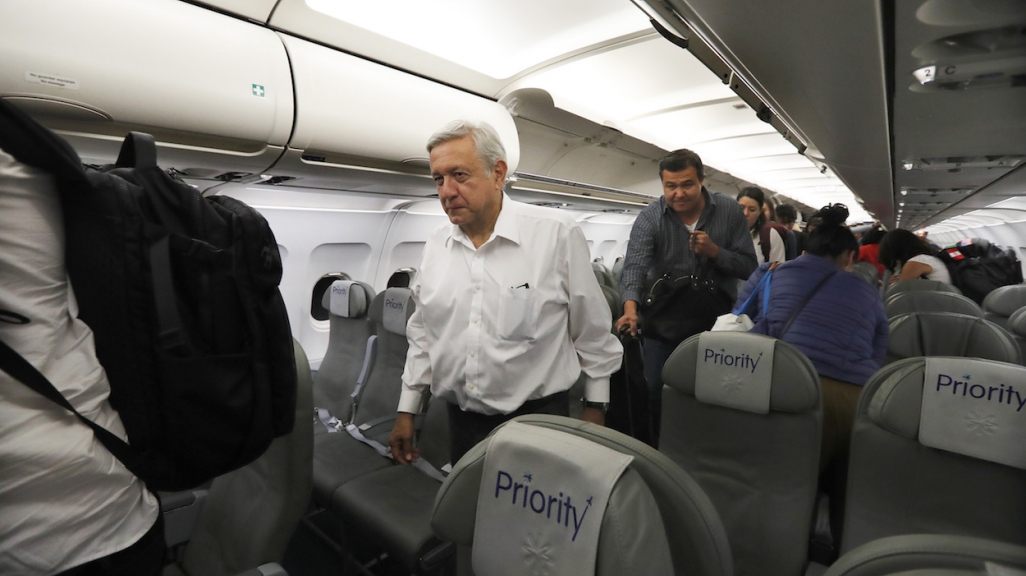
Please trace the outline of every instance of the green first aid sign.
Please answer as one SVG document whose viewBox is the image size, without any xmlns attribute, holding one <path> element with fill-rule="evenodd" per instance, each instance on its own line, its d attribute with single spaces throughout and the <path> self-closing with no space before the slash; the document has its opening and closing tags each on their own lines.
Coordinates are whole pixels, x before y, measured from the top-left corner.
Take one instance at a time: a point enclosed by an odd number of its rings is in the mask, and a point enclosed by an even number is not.
<svg viewBox="0 0 1026 576">
<path fill-rule="evenodd" d="M 253 96 L 259 97 L 261 98 L 265 97 L 265 89 L 263 85 L 257 84 L 252 84 L 252 92 Z"/>
</svg>

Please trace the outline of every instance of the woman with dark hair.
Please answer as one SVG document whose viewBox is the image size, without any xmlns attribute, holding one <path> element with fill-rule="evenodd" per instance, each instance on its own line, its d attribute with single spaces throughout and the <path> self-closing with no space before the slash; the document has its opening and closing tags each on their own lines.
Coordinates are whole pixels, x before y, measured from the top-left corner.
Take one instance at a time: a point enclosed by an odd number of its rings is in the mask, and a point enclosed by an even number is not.
<svg viewBox="0 0 1026 576">
<path fill-rule="evenodd" d="M 891 283 L 918 279 L 922 278 L 952 284 L 952 280 L 945 264 L 934 255 L 936 251 L 923 239 L 908 230 L 902 229 L 896 229 L 886 234 L 880 242 L 878 257 L 879 261 L 887 268 L 895 270 L 900 269 L 891 279 Z"/>
<path fill-rule="evenodd" d="M 786 239 L 778 230 L 774 234 L 774 229 L 769 224 L 764 212 L 766 201 L 764 192 L 756 187 L 746 187 L 738 194 L 737 199 L 745 214 L 753 242 L 758 263 L 762 264 L 768 262 L 783 262 L 786 258 Z"/>
<path fill-rule="evenodd" d="M 810 358 L 821 378 L 823 398 L 823 437 L 820 466 L 821 472 L 830 468 L 823 477 L 824 486 L 835 501 L 842 497 L 848 446 L 858 397 L 867 379 L 882 366 L 888 346 L 889 326 L 879 291 L 849 271 L 859 248 L 853 233 L 844 225 L 849 213 L 845 205 L 835 204 L 823 208 L 809 220 L 817 224 L 810 234 L 804 255 L 778 266 L 772 273 L 765 317 L 756 312 L 752 331 L 781 339 L 795 346 Z M 737 299 L 738 304 L 746 300 L 771 265 L 760 266 L 752 275 Z M 752 310 L 763 311 L 761 289 L 753 298 Z"/>
</svg>

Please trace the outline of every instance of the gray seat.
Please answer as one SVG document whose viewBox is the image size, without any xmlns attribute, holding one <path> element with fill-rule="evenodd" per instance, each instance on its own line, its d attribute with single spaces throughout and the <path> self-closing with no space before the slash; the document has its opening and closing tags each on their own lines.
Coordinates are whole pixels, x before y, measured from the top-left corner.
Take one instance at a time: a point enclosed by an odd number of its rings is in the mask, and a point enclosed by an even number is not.
<svg viewBox="0 0 1026 576">
<path fill-rule="evenodd" d="M 364 539 L 374 543 L 411 572 L 431 572 L 451 555 L 452 547 L 445 544 L 434 535 L 430 523 L 432 508 L 441 483 L 438 479 L 430 477 L 415 467 L 394 465 L 383 468 L 351 480 L 340 486 L 331 499 L 330 510 L 343 520 L 345 526 L 361 534 Z M 437 470 L 443 470 L 449 462 L 449 440 L 447 407 L 444 401 L 434 400 L 429 403 L 417 441 L 421 457 Z"/>
<path fill-rule="evenodd" d="M 887 286 L 883 294 L 884 302 L 896 294 L 908 291 L 936 291 L 949 292 L 961 294 L 960 290 L 954 286 L 943 282 L 932 280 L 920 279 L 916 280 L 900 282 Z"/>
<path fill-rule="evenodd" d="M 292 534 L 308 505 L 311 489 L 312 432 L 306 421 L 312 411 L 311 382 L 308 360 L 300 345 L 294 341 L 298 377 L 296 423 L 291 434 L 275 439 L 262 456 L 247 466 L 217 478 L 213 481 L 195 529 L 180 564 L 172 564 L 165 568 L 164 576 L 228 576 L 259 568 L 262 574 L 285 574 L 273 564 L 280 563 Z"/>
<path fill-rule="evenodd" d="M 592 265 L 596 278 L 600 284 L 617 290 L 617 281 L 609 270 L 602 264 L 598 262 L 593 262 Z"/>
<path fill-rule="evenodd" d="M 819 377 L 810 360 L 796 348 L 786 342 L 775 341 L 772 378 L 768 414 L 759 414 L 700 402 L 695 395 L 699 348 L 699 335 L 684 341 L 671 355 L 662 369 L 664 382 L 660 450 L 692 476 L 716 505 L 728 534 L 737 575 L 800 575 L 805 564 L 816 496 L 822 425 L 822 406 Z M 770 337 L 751 333 L 733 333 L 739 342 Z"/>
<path fill-rule="evenodd" d="M 922 535 L 918 534 L 883 538 L 866 544 L 846 554 L 830 567 L 825 576 L 910 576 L 914 574 L 944 574 L 950 576 L 992 576 L 1009 573 L 996 568 L 1006 568 L 1018 571 L 1026 570 L 1026 547 L 986 539 L 947 535 Z"/>
<path fill-rule="evenodd" d="M 1026 306 L 1026 285 L 1020 284 L 999 287 L 987 294 L 982 303 L 986 319 L 1007 329 L 1009 317 L 1018 310 Z"/>
<path fill-rule="evenodd" d="M 908 291 L 895 294 L 888 299 L 885 304 L 886 314 L 889 319 L 898 316 L 915 312 L 948 312 L 969 315 L 979 318 L 983 318 L 983 310 L 975 302 L 964 296 L 948 292 L 920 291 Z"/>
<path fill-rule="evenodd" d="M 855 262 L 852 267 L 852 272 L 857 275 L 875 288 L 879 285 L 880 276 L 876 267 L 867 262 Z"/>
<path fill-rule="evenodd" d="M 401 381 L 408 345 L 404 328 L 415 307 L 409 288 L 388 288 L 377 295 L 371 305 L 369 315 L 376 325 L 377 347 L 375 359 L 363 390 L 358 400 L 359 407 L 352 422 L 368 437 L 387 445 L 387 439 L 392 429 L 401 390 Z M 354 439 L 346 431 L 316 435 L 314 443 L 313 479 L 314 484 L 313 495 L 315 503 L 327 507 L 335 490 L 348 481 L 367 473 L 392 465 L 391 461 L 381 456 L 372 448 Z"/>
<path fill-rule="evenodd" d="M 586 439 L 635 458 L 613 489 L 600 530 L 596 575 L 648 574 L 689 574 L 698 576 L 733 575 L 729 545 L 719 517 L 710 500 L 692 478 L 663 455 L 641 442 L 615 431 L 570 418 L 546 415 L 529 415 L 516 418 L 514 422 L 556 430 Z M 457 574 L 470 574 L 469 561 L 477 512 L 477 498 L 490 437 L 465 454 L 444 483 L 435 503 L 432 526 L 441 538 L 456 543 L 459 552 Z M 667 543 L 670 566 L 664 565 Z"/>
<path fill-rule="evenodd" d="M 617 256 L 611 269 L 611 271 L 616 281 L 619 282 L 622 273 L 624 258 L 621 254 L 621 256 Z"/>
<path fill-rule="evenodd" d="M 374 357 L 368 357 L 368 344 L 375 331 L 375 325 L 366 315 L 375 295 L 374 290 L 366 283 L 340 280 L 333 283 L 325 293 L 323 300 L 324 307 L 329 310 L 330 329 L 328 346 L 314 382 L 314 406 L 325 409 L 342 422 L 347 422 L 351 419 L 354 406 L 352 394 L 361 375 L 371 368 L 368 361 Z M 347 302 L 339 304 L 337 295 L 335 299 L 336 306 L 332 306 L 332 294 L 344 290 Z M 315 422 L 315 433 L 325 433 L 325 427 Z"/>
<path fill-rule="evenodd" d="M 1026 362 L 1026 305 L 1012 314 L 1009 318 L 1007 324 L 1008 329 L 1015 339 L 1020 349 L 1024 362 Z"/>
<path fill-rule="evenodd" d="M 1017 364 L 1021 364 L 1021 355 L 1017 344 L 1009 333 L 996 325 L 981 318 L 960 314 L 941 312 L 918 312 L 895 317 L 890 320 L 890 335 L 886 362 L 893 362 L 900 359 L 922 356 L 949 356 L 974 357 Z"/>
<path fill-rule="evenodd" d="M 876 539 L 905 534 L 948 534 L 986 538 L 1026 545 L 1026 523 L 1022 520 L 1026 506 L 1026 470 L 927 446 L 919 441 L 927 358 L 909 358 L 887 366 L 868 380 L 859 399 L 853 428 L 842 549 L 845 553 Z M 1026 380 L 1026 369 L 1015 367 L 1024 374 L 1018 381 Z"/>
</svg>

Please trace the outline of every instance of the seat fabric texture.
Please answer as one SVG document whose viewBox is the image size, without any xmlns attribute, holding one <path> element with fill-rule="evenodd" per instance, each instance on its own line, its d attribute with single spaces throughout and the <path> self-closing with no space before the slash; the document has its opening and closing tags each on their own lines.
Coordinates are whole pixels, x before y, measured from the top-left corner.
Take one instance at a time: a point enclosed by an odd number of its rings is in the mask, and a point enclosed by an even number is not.
<svg viewBox="0 0 1026 576">
<path fill-rule="evenodd" d="M 856 262 L 852 267 L 851 271 L 875 288 L 878 286 L 879 280 L 879 273 L 875 266 L 867 262 Z"/>
<path fill-rule="evenodd" d="M 942 312 L 919 312 L 895 317 L 890 320 L 890 335 L 886 363 L 902 359 L 920 356 L 955 356 L 980 358 L 1017 364 L 1021 364 L 1021 356 L 1019 348 L 1013 337 L 1008 332 L 996 325 L 983 319 L 961 314 Z"/>
<path fill-rule="evenodd" d="M 225 576 L 238 574 L 265 564 L 280 562 L 294 530 L 308 505 L 311 489 L 312 431 L 306 423 L 312 413 L 312 385 L 308 360 L 298 342 L 294 341 L 298 380 L 296 416 L 296 424 L 290 434 L 275 439 L 265 453 L 251 464 L 217 478 L 213 482 L 195 531 L 187 546 L 180 570 L 189 576 Z"/>
<path fill-rule="evenodd" d="M 700 402 L 694 397 L 700 337 L 696 335 L 683 342 L 671 355 L 662 369 L 664 383 L 660 450 L 693 477 L 716 506 L 730 540 L 736 575 L 767 576 L 800 574 L 805 564 L 816 496 L 822 427 L 822 403 L 819 377 L 811 361 L 794 346 L 782 341 L 775 342 L 769 414 L 757 414 Z M 770 338 L 759 334 L 736 333 L 737 340 Z"/>
<path fill-rule="evenodd" d="M 883 538 L 866 544 L 844 555 L 828 569 L 824 576 L 891 576 L 918 574 L 937 574 L 967 576 L 992 576 L 1002 572 L 995 572 L 988 568 L 988 563 L 1020 571 L 1026 570 L 1026 547 L 986 539 L 949 535 L 917 534 Z"/>
<path fill-rule="evenodd" d="M 329 338 L 327 350 L 318 371 L 314 384 L 314 406 L 326 409 L 343 423 L 349 419 L 352 405 L 351 395 L 363 367 L 369 337 L 375 333 L 375 325 L 367 316 L 367 307 L 374 301 L 375 293 L 369 285 L 359 282 L 351 284 L 351 290 L 359 290 L 363 292 L 362 297 L 366 303 L 362 308 L 351 307 L 349 315 L 345 317 L 329 312 Z M 323 306 L 330 310 L 329 302 L 331 294 L 330 289 L 325 293 Z M 323 425 L 315 424 L 315 430 L 320 433 L 325 431 Z"/>
<path fill-rule="evenodd" d="M 634 460 L 614 488 L 600 531 L 596 574 L 603 576 L 630 574 L 686 574 L 698 576 L 730 575 L 734 573 L 726 534 L 711 501 L 691 477 L 663 455 L 643 443 L 618 432 L 575 419 L 548 415 L 524 415 L 511 420 L 526 424 L 544 427 L 576 435 L 617 451 L 634 456 Z M 432 525 L 439 538 L 458 544 L 458 574 L 472 574 L 469 566 L 470 550 L 473 543 L 478 491 L 491 435 L 472 449 L 459 461 L 442 487 L 435 502 Z M 663 546 L 667 546 L 672 566 L 663 565 Z"/>
<path fill-rule="evenodd" d="M 917 312 L 945 312 L 962 314 L 979 318 L 983 318 L 983 310 L 973 300 L 961 295 L 947 292 L 931 291 L 910 291 L 896 294 L 889 298 L 885 304 L 886 314 L 889 319 L 902 315 Z"/>
<path fill-rule="evenodd" d="M 985 538 L 1026 545 L 1026 471 L 1008 466 L 924 446 L 918 440 L 926 358 L 909 358 L 885 367 L 868 381 L 859 400 L 853 430 L 847 489 L 847 510 L 844 522 L 842 554 L 876 539 L 903 534 L 947 534 Z"/>
</svg>

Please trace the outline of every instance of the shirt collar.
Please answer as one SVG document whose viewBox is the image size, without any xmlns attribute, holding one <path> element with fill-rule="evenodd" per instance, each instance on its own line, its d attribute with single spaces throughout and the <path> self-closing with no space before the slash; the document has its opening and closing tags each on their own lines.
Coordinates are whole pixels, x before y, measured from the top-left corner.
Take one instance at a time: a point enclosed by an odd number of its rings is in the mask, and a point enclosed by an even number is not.
<svg viewBox="0 0 1026 576">
<path fill-rule="evenodd" d="M 519 203 L 512 200 L 503 191 L 500 212 L 496 221 L 492 235 L 485 244 L 490 243 L 494 237 L 502 237 L 518 245 L 520 244 L 520 238 L 516 223 L 516 217 L 519 211 Z M 453 240 L 473 248 L 472 243 L 459 226 L 449 223 L 449 231 L 445 243 L 446 247 L 450 247 Z"/>
</svg>

